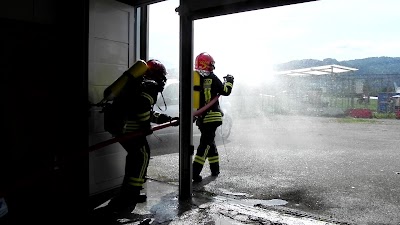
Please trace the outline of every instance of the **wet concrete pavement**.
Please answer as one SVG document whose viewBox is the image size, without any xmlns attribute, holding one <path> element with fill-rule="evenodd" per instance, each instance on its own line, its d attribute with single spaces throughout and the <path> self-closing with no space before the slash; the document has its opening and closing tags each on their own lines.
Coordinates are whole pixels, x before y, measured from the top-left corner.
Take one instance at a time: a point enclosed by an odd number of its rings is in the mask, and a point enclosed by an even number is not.
<svg viewBox="0 0 400 225">
<path fill-rule="evenodd" d="M 120 215 L 107 221 L 100 220 L 104 224 L 137 224 L 149 217 L 151 224 L 328 224 L 399 224 L 399 205 L 398 166 L 399 159 L 398 148 L 399 144 L 398 135 L 399 120 L 369 120 L 363 123 L 342 122 L 332 118 L 286 117 L 268 117 L 255 120 L 236 120 L 231 136 L 227 141 L 215 140 L 220 152 L 221 174 L 217 179 L 209 176 L 208 164 L 203 169 L 203 182 L 193 186 L 193 197 L 190 201 L 182 202 L 178 200 L 179 167 L 177 147 L 172 144 L 177 142 L 172 139 L 170 149 L 166 149 L 168 142 L 161 136 L 162 151 L 153 145 L 148 175 L 151 179 L 146 183 L 147 203 L 138 204 L 133 212 Z M 194 135 L 194 145 L 197 146 L 198 136 Z M 243 129 L 251 131 L 243 133 Z"/>
<path fill-rule="evenodd" d="M 400 120 L 374 120 L 353 121 L 337 118 L 328 118 L 297 116 L 270 116 L 245 119 L 236 119 L 232 131 L 231 137 L 223 142 L 216 137 L 216 142 L 220 155 L 221 174 L 216 180 L 204 183 L 203 189 L 213 194 L 242 200 L 251 199 L 267 200 L 276 199 L 281 199 L 289 202 L 280 209 L 297 210 L 331 218 L 348 223 L 365 225 L 374 224 L 389 224 L 398 225 L 400 221 L 400 209 L 399 162 L 400 158 L 398 133 L 400 125 Z M 179 180 L 179 154 L 170 152 L 169 154 L 157 154 L 159 150 L 155 147 L 151 149 L 153 157 L 150 163 L 148 174 L 151 178 L 176 184 Z M 210 172 L 206 163 L 201 175 L 207 178 Z M 195 135 L 194 142 L 200 139 Z"/>
<path fill-rule="evenodd" d="M 179 187 L 174 184 L 162 182 L 150 179 L 146 183 L 144 191 L 148 194 L 146 203 L 139 203 L 133 211 L 121 213 L 119 215 L 107 216 L 103 214 L 91 214 L 90 223 L 99 225 L 130 224 L 134 225 L 141 224 L 151 224 L 155 225 L 166 224 L 176 225 L 201 224 L 235 225 L 246 224 L 294 224 L 315 225 L 344 224 L 330 218 L 326 218 L 285 209 L 279 206 L 286 203 L 283 200 L 275 199 L 259 201 L 257 200 L 240 200 L 223 196 L 214 195 L 203 190 L 201 183 L 193 185 L 193 197 L 189 200 L 185 201 L 179 200 Z M 96 207 L 95 211 L 100 209 L 108 203 L 108 200 Z"/>
</svg>

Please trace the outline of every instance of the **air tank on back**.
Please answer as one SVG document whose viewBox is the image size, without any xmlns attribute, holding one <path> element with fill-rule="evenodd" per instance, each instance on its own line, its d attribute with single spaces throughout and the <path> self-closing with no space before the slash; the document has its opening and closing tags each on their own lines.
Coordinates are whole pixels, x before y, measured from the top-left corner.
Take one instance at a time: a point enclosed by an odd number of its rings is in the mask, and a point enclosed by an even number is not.
<svg viewBox="0 0 400 225">
<path fill-rule="evenodd" d="M 134 65 L 133 65 L 126 71 L 116 80 L 108 87 L 104 90 L 103 95 L 103 99 L 101 102 L 111 101 L 112 100 L 117 96 L 118 96 L 121 91 L 126 84 L 128 80 L 130 77 L 137 78 L 144 75 L 148 69 L 147 64 L 144 60 L 140 60 L 136 61 Z"/>
</svg>

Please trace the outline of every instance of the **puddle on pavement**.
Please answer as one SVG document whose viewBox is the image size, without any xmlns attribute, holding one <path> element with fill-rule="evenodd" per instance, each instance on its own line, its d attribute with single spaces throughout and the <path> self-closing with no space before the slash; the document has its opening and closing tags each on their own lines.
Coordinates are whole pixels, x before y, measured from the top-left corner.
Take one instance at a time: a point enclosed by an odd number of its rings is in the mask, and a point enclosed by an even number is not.
<svg viewBox="0 0 400 225">
<path fill-rule="evenodd" d="M 259 199 L 244 199 L 240 201 L 247 205 L 249 205 L 253 206 L 259 204 L 267 206 L 282 206 L 287 204 L 288 202 L 284 200 L 280 199 L 261 200 Z M 220 189 L 224 194 L 232 196 L 236 196 L 251 197 L 252 195 L 246 193 L 236 192 L 231 192 L 227 190 L 223 189 Z"/>
<path fill-rule="evenodd" d="M 252 196 L 246 193 L 234 192 L 232 192 L 231 191 L 224 189 L 219 189 L 221 190 L 223 194 L 233 196 L 239 196 L 250 197 Z"/>
<path fill-rule="evenodd" d="M 216 216 L 213 216 L 214 218 L 213 224 L 218 225 L 243 225 L 244 223 L 239 222 L 229 218 L 225 218 Z"/>
<path fill-rule="evenodd" d="M 261 199 L 246 199 L 241 201 L 245 202 L 243 203 L 253 206 L 258 204 L 266 206 L 282 206 L 287 204 L 288 202 L 284 200 L 280 199 L 261 200 L 259 200 Z"/>
</svg>

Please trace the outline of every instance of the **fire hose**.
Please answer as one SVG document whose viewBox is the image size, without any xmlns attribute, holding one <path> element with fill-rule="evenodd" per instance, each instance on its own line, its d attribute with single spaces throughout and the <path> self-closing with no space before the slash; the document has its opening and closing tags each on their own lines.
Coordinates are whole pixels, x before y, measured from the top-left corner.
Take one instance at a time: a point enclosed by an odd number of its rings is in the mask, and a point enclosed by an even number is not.
<svg viewBox="0 0 400 225">
<path fill-rule="evenodd" d="M 111 144 L 129 139 L 134 138 L 145 135 L 145 136 L 150 134 L 155 131 L 177 124 L 178 123 L 177 119 L 172 121 L 154 126 L 148 131 L 144 131 L 132 132 L 116 137 L 110 139 L 96 144 L 89 147 L 89 152 L 95 151 Z M 36 181 L 34 180 L 42 179 L 46 178 L 46 174 L 38 174 L 37 174 L 25 179 L 17 180 L 14 184 L 6 185 L 8 187 L 4 187 L 4 191 L 0 189 L 0 198 L 6 196 L 8 191 L 12 190 L 13 191 L 17 190 L 20 187 L 24 186 L 28 186 Z M 217 95 L 207 104 L 193 113 L 194 118 L 195 117 L 200 115 L 212 106 L 218 99 L 220 95 Z M 77 159 L 84 156 L 88 153 L 83 152 L 79 152 L 74 159 Z M 67 162 L 60 162 L 60 166 Z"/>
<path fill-rule="evenodd" d="M 154 126 L 151 129 L 146 131 L 142 130 L 134 132 L 130 132 L 120 136 L 112 138 L 102 142 L 93 145 L 89 147 L 89 152 L 91 152 L 117 142 L 123 141 L 141 136 L 146 136 L 151 134 L 155 131 L 174 125 L 178 123 L 177 119 L 172 121 L 168 122 Z M 193 114 L 194 117 L 201 115 L 202 113 L 208 109 L 218 100 L 219 96 L 220 95 L 216 95 L 211 101 L 201 108 L 195 111 Z"/>
</svg>

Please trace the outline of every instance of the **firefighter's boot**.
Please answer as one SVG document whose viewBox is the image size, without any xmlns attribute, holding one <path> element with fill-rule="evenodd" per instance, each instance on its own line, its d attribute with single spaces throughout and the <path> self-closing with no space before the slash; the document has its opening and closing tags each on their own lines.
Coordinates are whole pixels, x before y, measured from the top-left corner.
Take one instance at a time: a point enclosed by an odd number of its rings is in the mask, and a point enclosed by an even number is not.
<svg viewBox="0 0 400 225">
<path fill-rule="evenodd" d="M 140 195 L 138 197 L 137 203 L 143 203 L 147 201 L 147 197 L 146 193 L 140 193 Z M 147 179 L 147 175 L 144 180 L 144 183 L 146 183 Z M 144 187 L 141 187 L 141 190 L 144 190 Z"/>
<path fill-rule="evenodd" d="M 219 168 L 219 164 L 218 162 L 216 163 L 210 163 L 210 168 L 212 177 L 213 176 L 218 176 L 220 172 Z"/>
<path fill-rule="evenodd" d="M 119 194 L 110 201 L 107 206 L 108 210 L 113 213 L 127 212 L 129 211 L 130 212 L 134 210 L 141 197 L 140 196 L 140 188 L 134 187 L 128 187 L 127 185 L 123 185 Z"/>
<path fill-rule="evenodd" d="M 147 195 L 144 193 L 140 193 L 139 197 L 138 195 L 137 203 L 143 203 L 147 201 Z"/>
<path fill-rule="evenodd" d="M 200 174 L 203 167 L 204 166 L 198 163 L 194 162 L 193 165 L 193 178 L 192 176 L 193 182 L 201 182 L 202 180 L 202 176 Z"/>
</svg>

